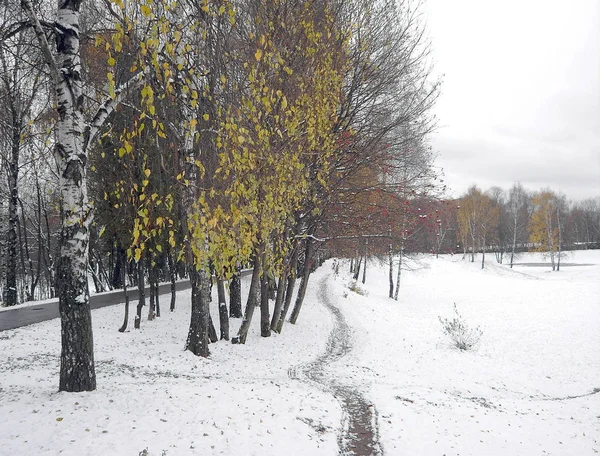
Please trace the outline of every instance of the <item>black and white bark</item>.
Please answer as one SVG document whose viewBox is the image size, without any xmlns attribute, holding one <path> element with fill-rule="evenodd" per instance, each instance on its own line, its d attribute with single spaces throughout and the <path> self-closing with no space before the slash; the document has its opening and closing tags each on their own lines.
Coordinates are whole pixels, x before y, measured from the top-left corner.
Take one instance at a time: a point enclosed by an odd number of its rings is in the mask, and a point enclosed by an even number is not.
<svg viewBox="0 0 600 456">
<path fill-rule="evenodd" d="M 62 227 L 57 276 L 62 340 L 59 390 L 64 391 L 90 391 L 96 389 L 92 328 L 87 275 L 89 236 L 89 228 L 92 221 L 91 206 L 88 201 L 86 176 L 87 152 L 83 139 L 85 125 L 83 114 L 83 86 L 81 78 L 79 23 L 81 0 L 61 0 L 58 5 L 55 23 L 56 35 L 56 60 L 50 47 L 43 29 L 29 0 L 22 0 L 21 5 L 33 26 L 54 83 L 58 117 L 56 129 L 55 159 L 58 169 Z"/>
<path fill-rule="evenodd" d="M 229 319 L 227 306 L 225 292 L 224 280 L 221 278 L 217 278 L 217 284 L 218 304 L 219 312 L 220 334 L 220 340 L 229 340 Z"/>
<path fill-rule="evenodd" d="M 56 38 L 56 45 L 53 51 L 48 42 L 45 31 L 29 0 L 21 0 L 21 6 L 33 28 L 51 76 L 55 91 L 58 118 L 57 122 L 54 154 L 58 170 L 61 213 L 61 235 L 57 277 L 62 337 L 60 378 L 59 387 L 60 391 L 90 391 L 96 388 L 91 317 L 87 272 L 89 241 L 89 231 L 92 220 L 92 208 L 88 200 L 86 167 L 89 146 L 108 117 L 121 101 L 124 92 L 121 87 L 117 88 L 115 97 L 110 97 L 92 117 L 92 122 L 86 126 L 84 119 L 84 101 L 80 54 L 80 8 L 83 0 L 59 0 L 53 26 Z M 136 76 L 126 85 L 132 85 L 141 81 L 144 76 Z"/>
</svg>

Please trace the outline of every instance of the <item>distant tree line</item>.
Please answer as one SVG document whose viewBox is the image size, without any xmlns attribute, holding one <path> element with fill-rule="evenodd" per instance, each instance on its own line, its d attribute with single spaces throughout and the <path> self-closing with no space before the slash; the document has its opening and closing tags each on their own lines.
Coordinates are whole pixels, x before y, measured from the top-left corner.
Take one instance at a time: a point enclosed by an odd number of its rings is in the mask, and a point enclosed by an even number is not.
<svg viewBox="0 0 600 456">
<path fill-rule="evenodd" d="M 351 201 L 344 205 L 344 210 L 331 212 L 333 218 L 327 225 L 330 237 L 326 247 L 330 255 L 350 259 L 350 268 L 355 280 L 366 281 L 368 260 L 378 259 L 388 264 L 390 298 L 397 299 L 405 256 L 425 253 L 436 254 L 460 254 L 474 263 L 477 254 L 484 269 L 487 254 L 493 255 L 495 261 L 513 266 L 522 252 L 543 252 L 548 256 L 552 270 L 559 270 L 563 252 L 576 249 L 600 249 L 600 197 L 570 202 L 566 196 L 548 189 L 529 191 L 517 182 L 507 191 L 495 186 L 484 192 L 474 185 L 459 199 L 445 199 L 443 180 L 430 165 L 432 161 L 423 156 L 414 170 L 417 180 L 405 179 L 401 189 L 390 189 L 385 179 L 368 178 L 366 173 L 354 182 Z M 400 162 L 410 155 L 400 155 Z"/>
</svg>

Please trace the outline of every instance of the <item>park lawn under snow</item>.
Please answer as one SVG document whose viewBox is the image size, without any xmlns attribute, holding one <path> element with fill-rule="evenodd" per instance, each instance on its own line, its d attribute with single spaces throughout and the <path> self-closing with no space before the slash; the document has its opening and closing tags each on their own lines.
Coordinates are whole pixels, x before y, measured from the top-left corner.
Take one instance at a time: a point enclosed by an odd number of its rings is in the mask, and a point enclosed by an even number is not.
<svg viewBox="0 0 600 456">
<path fill-rule="evenodd" d="M 385 452 L 390 455 L 592 455 L 600 452 L 600 394 L 585 395 L 600 390 L 600 251 L 573 252 L 563 261 L 594 266 L 565 266 L 558 272 L 551 272 L 549 267 L 516 267 L 512 271 L 506 266 L 498 265 L 489 254 L 484 271 L 478 262 L 472 263 L 462 260 L 460 256 L 422 257 L 409 263 L 413 270 L 403 274 L 399 303 L 388 299 L 387 271 L 383 268 L 367 269 L 366 297 L 348 291 L 340 277 L 331 289 L 334 295 L 346 294 L 348 298 L 337 300 L 356 338 L 355 350 L 338 369 L 346 372 L 367 391 L 379 410 L 380 435 Z M 442 332 L 438 316 L 453 317 L 454 302 L 466 322 L 484 330 L 477 350 L 466 352 L 451 348 Z M 538 253 L 521 256 L 518 262 L 529 263 L 545 261 Z"/>
<path fill-rule="evenodd" d="M 152 322 L 142 321 L 142 331 L 116 332 L 122 320 L 122 305 L 93 311 L 98 389 L 90 393 L 70 394 L 57 392 L 60 327 L 58 320 L 0 333 L 0 455 L 136 455 L 147 447 L 149 455 L 336 455 L 342 412 L 332 396 L 313 385 L 288 378 L 288 367 L 311 360 L 323 351 L 332 325 L 328 312 L 317 300 L 317 286 L 328 274 L 327 289 L 332 303 L 340 308 L 353 332 L 353 352 L 329 367 L 343 382 L 354 386 L 372 400 L 378 411 L 379 436 L 386 455 L 592 455 L 600 452 L 600 394 L 588 394 L 600 387 L 600 251 L 573 252 L 564 262 L 593 266 L 566 266 L 554 274 L 546 267 L 519 266 L 512 270 L 496 263 L 490 254 L 484 269 L 457 256 L 423 256 L 409 263 L 411 270 L 403 273 L 399 302 L 388 299 L 387 269 L 369 263 L 364 297 L 349 289 L 348 265 L 342 262 L 339 276 L 333 277 L 330 261 L 315 273 L 297 326 L 286 324 L 282 335 L 260 339 L 257 314 L 245 347 L 223 342 L 211 345 L 211 359 L 200 359 L 182 350 L 189 318 L 189 291 L 178 294 L 177 310 Z M 469 325 L 482 327 L 483 335 L 476 350 L 465 352 L 450 347 L 442 332 L 438 317 L 453 317 L 453 302 Z M 543 261 L 537 254 L 521 257 L 520 264 Z M 232 333 L 237 330 L 240 321 L 232 320 Z"/>
<path fill-rule="evenodd" d="M 245 346 L 223 341 L 211 345 L 211 359 L 198 358 L 183 349 L 189 323 L 190 290 L 179 293 L 175 313 L 167 312 L 168 299 L 162 298 L 162 316 L 151 322 L 144 320 L 140 331 L 117 332 L 123 317 L 122 305 L 118 305 L 93 311 L 96 368 L 98 389 L 92 393 L 57 393 L 60 346 L 60 321 L 56 320 L 0 333 L 0 455 L 136 455 L 146 448 L 149 455 L 299 455 L 329 455 L 337 452 L 336 428 L 341 418 L 340 408 L 333 398 L 303 383 L 289 379 L 287 371 L 291 365 L 312 360 L 323 349 L 331 324 L 328 312 L 317 303 L 314 290 L 309 291 L 302 316 L 307 323 L 303 325 L 285 325 L 281 336 L 275 335 L 268 339 L 259 337 L 258 314 Z M 232 334 L 238 329 L 241 319 L 231 319 Z"/>
</svg>

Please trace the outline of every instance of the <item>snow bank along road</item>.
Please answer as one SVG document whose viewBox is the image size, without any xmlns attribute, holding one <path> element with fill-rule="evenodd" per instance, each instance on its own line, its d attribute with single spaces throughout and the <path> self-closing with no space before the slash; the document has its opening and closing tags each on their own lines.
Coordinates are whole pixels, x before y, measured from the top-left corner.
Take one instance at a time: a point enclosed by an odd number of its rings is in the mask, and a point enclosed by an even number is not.
<svg viewBox="0 0 600 456">
<path fill-rule="evenodd" d="M 326 391 L 331 392 L 341 405 L 343 414 L 342 432 L 338 440 L 341 455 L 369 456 L 374 455 L 384 455 L 378 439 L 377 412 L 375 406 L 370 402 L 357 390 L 343 383 L 344 379 L 327 372 L 327 366 L 347 355 L 352 349 L 352 342 L 349 328 L 343 315 L 337 307 L 333 305 L 327 294 L 327 280 L 331 278 L 328 274 L 319 282 L 318 300 L 331 312 L 334 322 L 334 326 L 330 332 L 325 351 L 313 361 L 289 368 L 289 378 L 315 382 Z"/>
<path fill-rule="evenodd" d="M 4 310 L 0 314 L 0 331 L 17 328 L 44 321 L 50 320 L 59 317 L 58 299 L 53 299 L 40 302 L 34 305 L 22 306 Z M 109 292 L 91 295 L 90 300 L 90 305 L 92 309 L 96 309 L 117 304 L 124 302 L 124 297 L 123 290 L 115 290 Z M 191 286 L 188 280 L 176 282 L 176 291 L 185 290 Z M 159 285 L 159 295 L 170 293 L 170 283 Z M 128 292 L 130 300 L 137 300 L 139 293 L 137 288 L 130 288 Z M 149 286 L 146 289 L 147 297 L 149 294 Z"/>
<path fill-rule="evenodd" d="M 52 299 L 50 300 L 40 301 L 31 305 L 20 306 L 0 311 L 0 331 L 17 328 L 53 319 L 59 317 L 58 299 Z M 113 305 L 124 303 L 124 295 L 122 289 L 91 295 L 90 300 L 90 305 L 92 310 Z M 176 291 L 180 291 L 189 289 L 191 285 L 187 279 L 176 282 Z M 171 283 L 159 284 L 159 295 L 169 294 Z M 139 295 L 139 290 L 133 287 L 128 290 L 128 294 L 131 301 L 137 300 Z M 246 276 L 251 274 L 252 270 L 243 270 L 240 276 Z M 149 285 L 146 289 L 146 296 L 149 296 Z"/>
</svg>

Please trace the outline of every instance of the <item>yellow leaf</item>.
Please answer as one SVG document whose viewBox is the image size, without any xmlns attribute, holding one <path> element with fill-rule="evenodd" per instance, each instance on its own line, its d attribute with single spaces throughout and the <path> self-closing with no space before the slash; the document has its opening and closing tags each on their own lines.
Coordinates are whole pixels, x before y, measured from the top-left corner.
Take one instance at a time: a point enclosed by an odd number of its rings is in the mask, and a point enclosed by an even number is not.
<svg viewBox="0 0 600 456">
<path fill-rule="evenodd" d="M 59 421 L 63 421 L 63 418 L 62 417 L 58 417 L 57 416 L 56 421 L 61 422 Z"/>
<path fill-rule="evenodd" d="M 109 58 L 107 62 L 109 66 L 114 66 L 116 62 L 114 58 L 112 56 L 110 57 Z"/>
<path fill-rule="evenodd" d="M 255 54 L 255 58 L 257 61 L 261 61 L 260 60 L 262 56 L 262 50 L 258 49 L 257 50 Z"/>
<path fill-rule="evenodd" d="M 162 252 L 162 247 L 161 245 L 157 245 L 156 248 L 156 249 L 158 252 Z"/>
<path fill-rule="evenodd" d="M 203 116 L 204 121 L 208 121 L 209 119 L 209 114 L 206 114 L 206 112 Z"/>
</svg>

